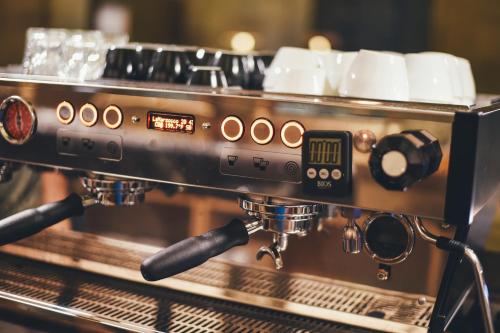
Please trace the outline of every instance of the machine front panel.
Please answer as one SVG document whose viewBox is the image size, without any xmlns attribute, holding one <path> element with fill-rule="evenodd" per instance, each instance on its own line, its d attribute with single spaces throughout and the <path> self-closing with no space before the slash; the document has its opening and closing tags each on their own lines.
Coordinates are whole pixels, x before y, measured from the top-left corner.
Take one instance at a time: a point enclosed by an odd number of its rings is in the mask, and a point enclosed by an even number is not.
<svg viewBox="0 0 500 333">
<path fill-rule="evenodd" d="M 324 203 L 331 203 L 378 211 L 395 212 L 439 219 L 443 218 L 449 151 L 453 113 L 443 106 L 442 113 L 435 105 L 413 104 L 361 101 L 357 103 L 341 98 L 325 101 L 309 98 L 293 98 L 270 96 L 245 96 L 241 94 L 218 94 L 102 86 L 7 80 L 1 83 L 0 97 L 19 96 L 32 105 L 36 115 L 36 129 L 29 141 L 19 146 L 0 139 L 0 159 L 133 178 L 246 193 Z M 443 155 L 439 168 L 434 174 L 404 191 L 387 190 L 373 179 L 368 164 L 370 153 L 357 148 L 355 143 L 360 131 L 371 131 L 377 141 L 387 135 L 422 128 L 438 138 Z M 333 131 L 349 133 L 354 137 L 349 147 L 352 151 L 352 186 L 341 194 L 324 191 L 314 191 L 304 186 L 304 174 L 302 156 L 302 135 L 310 131 Z M 74 120 L 59 119 L 56 111 L 61 102 L 68 102 L 74 109 Z M 91 109 L 80 115 L 80 109 L 89 103 L 97 110 L 97 121 L 93 124 Z M 332 170 L 328 170 L 328 176 L 319 166 L 315 178 L 329 180 L 333 175 Z M 115 106 L 120 114 L 104 115 L 104 110 L 111 106 Z"/>
</svg>

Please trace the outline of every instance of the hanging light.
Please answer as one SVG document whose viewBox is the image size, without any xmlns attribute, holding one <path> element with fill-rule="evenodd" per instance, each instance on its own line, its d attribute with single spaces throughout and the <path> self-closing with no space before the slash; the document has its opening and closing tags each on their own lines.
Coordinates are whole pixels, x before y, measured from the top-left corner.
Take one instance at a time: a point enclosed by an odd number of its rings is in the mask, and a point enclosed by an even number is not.
<svg viewBox="0 0 500 333">
<path fill-rule="evenodd" d="M 326 51 L 331 50 L 331 44 L 329 40 L 329 39 L 324 36 L 320 35 L 316 35 L 312 37 L 311 37 L 308 42 L 308 46 L 310 50 L 321 51 Z"/>
<path fill-rule="evenodd" d="M 254 37 L 251 33 L 247 32 L 236 32 L 232 37 L 230 42 L 231 46 L 234 51 L 247 52 L 254 50 L 256 41 Z"/>
</svg>

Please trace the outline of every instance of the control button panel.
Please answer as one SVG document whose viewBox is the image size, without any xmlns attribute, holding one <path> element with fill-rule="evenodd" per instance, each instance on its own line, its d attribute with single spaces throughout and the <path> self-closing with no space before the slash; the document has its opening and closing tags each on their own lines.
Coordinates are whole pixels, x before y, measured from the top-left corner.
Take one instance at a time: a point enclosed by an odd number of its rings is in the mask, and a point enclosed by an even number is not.
<svg viewBox="0 0 500 333">
<path fill-rule="evenodd" d="M 264 118 L 259 118 L 252 123 L 250 131 L 253 141 L 260 145 L 264 145 L 270 143 L 274 136 L 274 128 L 271 122 Z"/>
<path fill-rule="evenodd" d="M 79 117 L 82 124 L 88 127 L 92 127 L 93 126 L 97 123 L 98 119 L 98 113 L 97 109 L 93 104 L 87 103 L 80 108 L 79 113 Z"/>
<path fill-rule="evenodd" d="M 304 143 L 302 149 L 303 188 L 303 192 L 311 195 L 328 196 L 339 196 L 348 195 L 351 191 L 352 163 L 352 133 L 345 131 L 306 131 L 303 136 Z"/>
<path fill-rule="evenodd" d="M 60 102 L 56 109 L 56 115 L 59 122 L 65 125 L 69 124 L 73 121 L 75 116 L 75 112 L 74 108 L 72 104 L 66 101 Z"/>
<path fill-rule="evenodd" d="M 243 136 L 244 130 L 244 126 L 242 120 L 235 116 L 227 116 L 221 124 L 221 132 L 224 138 L 229 141 L 234 142 L 239 140 Z"/>
<path fill-rule="evenodd" d="M 280 153 L 276 152 L 267 152 L 251 150 L 230 148 L 226 147 L 222 151 L 220 158 L 220 171 L 222 174 L 236 176 L 277 181 L 283 182 L 300 183 L 301 181 L 300 155 Z"/>
<path fill-rule="evenodd" d="M 287 121 L 282 127 L 280 133 L 281 139 L 283 144 L 290 148 L 297 148 L 301 146 L 303 142 L 304 127 L 299 122 L 295 121 Z"/>
<path fill-rule="evenodd" d="M 57 152 L 62 155 L 67 155 L 92 158 L 115 161 L 120 161 L 122 158 L 122 139 L 119 135 L 101 134 L 75 131 L 71 130 L 61 129 L 57 131 Z"/>
<path fill-rule="evenodd" d="M 279 133 L 283 145 L 289 148 L 299 148 L 303 142 L 303 135 L 305 130 L 302 124 L 295 120 L 291 120 L 283 124 Z M 264 145 L 268 144 L 273 140 L 275 133 L 275 128 L 273 123 L 269 120 L 265 118 L 257 118 L 252 123 L 249 129 L 252 140 L 259 145 Z M 221 124 L 220 130 L 225 139 L 231 142 L 235 142 L 242 138 L 245 131 L 245 125 L 241 119 L 233 115 L 225 117 Z"/>
</svg>

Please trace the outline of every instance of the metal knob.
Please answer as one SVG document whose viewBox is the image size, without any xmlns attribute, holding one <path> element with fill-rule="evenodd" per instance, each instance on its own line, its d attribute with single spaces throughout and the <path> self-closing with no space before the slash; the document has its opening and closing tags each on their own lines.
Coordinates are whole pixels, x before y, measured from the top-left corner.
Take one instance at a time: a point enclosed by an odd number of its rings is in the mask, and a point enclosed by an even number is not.
<svg viewBox="0 0 500 333">
<path fill-rule="evenodd" d="M 361 216 L 361 210 L 357 209 L 342 209 L 342 215 L 347 218 L 347 224 L 344 226 L 342 236 L 342 245 L 343 251 L 347 254 L 357 254 L 361 252 L 363 245 L 363 239 L 361 231 L 359 227 L 356 223 L 356 219 Z"/>
<path fill-rule="evenodd" d="M 390 279 L 391 275 L 391 266 L 383 264 L 379 264 L 376 274 L 377 279 L 381 281 L 386 281 Z"/>
<path fill-rule="evenodd" d="M 372 151 L 369 160 L 370 171 L 374 179 L 385 188 L 389 190 L 404 191 L 413 184 L 423 180 L 437 171 L 442 159 L 442 151 L 438 139 L 428 132 L 424 130 L 413 130 L 391 135 L 383 137 Z"/>
</svg>

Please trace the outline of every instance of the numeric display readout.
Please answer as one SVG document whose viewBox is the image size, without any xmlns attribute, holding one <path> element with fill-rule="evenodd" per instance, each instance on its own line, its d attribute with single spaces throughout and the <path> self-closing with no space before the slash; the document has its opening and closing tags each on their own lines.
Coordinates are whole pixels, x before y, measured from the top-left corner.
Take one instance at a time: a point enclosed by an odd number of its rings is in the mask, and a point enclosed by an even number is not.
<svg viewBox="0 0 500 333">
<path fill-rule="evenodd" d="M 158 112 L 150 111 L 147 115 L 147 128 L 150 129 L 178 133 L 184 133 L 193 134 L 195 129 L 195 121 L 194 116 L 181 114 L 175 114 Z"/>
<path fill-rule="evenodd" d="M 342 162 L 341 159 L 342 147 L 340 138 L 309 138 L 309 157 L 308 162 L 309 164 L 328 165 L 340 166 Z"/>
</svg>

